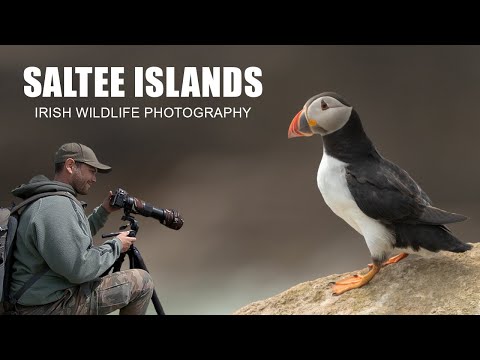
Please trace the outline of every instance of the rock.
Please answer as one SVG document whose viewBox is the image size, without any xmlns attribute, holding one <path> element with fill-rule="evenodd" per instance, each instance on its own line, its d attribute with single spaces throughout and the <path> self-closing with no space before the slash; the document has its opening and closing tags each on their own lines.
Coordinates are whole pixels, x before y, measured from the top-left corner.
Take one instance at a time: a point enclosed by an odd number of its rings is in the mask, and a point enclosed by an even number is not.
<svg viewBox="0 0 480 360">
<path fill-rule="evenodd" d="M 433 257 L 427 258 L 411 255 L 398 263 L 383 267 L 370 283 L 359 289 L 355 289 L 338 296 L 332 295 L 331 283 L 360 272 L 364 274 L 368 269 L 342 274 L 336 274 L 299 284 L 273 297 L 249 304 L 236 311 L 234 315 L 275 314 L 428 314 L 480 314 L 480 244 L 473 244 L 473 249 L 464 253 L 440 252 Z"/>
</svg>

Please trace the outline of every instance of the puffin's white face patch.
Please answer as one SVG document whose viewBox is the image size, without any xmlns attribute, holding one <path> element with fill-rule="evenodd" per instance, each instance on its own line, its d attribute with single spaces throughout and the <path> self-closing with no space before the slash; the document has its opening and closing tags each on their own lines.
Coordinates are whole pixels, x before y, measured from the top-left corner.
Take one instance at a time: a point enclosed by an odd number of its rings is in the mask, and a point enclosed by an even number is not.
<svg viewBox="0 0 480 360">
<path fill-rule="evenodd" d="M 313 132 L 319 133 L 322 135 L 327 135 L 342 128 L 347 122 L 350 116 L 352 108 L 345 105 L 333 97 L 325 96 L 314 100 L 306 110 L 306 116 Z M 312 126 L 313 120 L 321 129 L 316 129 L 315 125 Z M 323 129 L 327 132 L 321 131 Z"/>
</svg>

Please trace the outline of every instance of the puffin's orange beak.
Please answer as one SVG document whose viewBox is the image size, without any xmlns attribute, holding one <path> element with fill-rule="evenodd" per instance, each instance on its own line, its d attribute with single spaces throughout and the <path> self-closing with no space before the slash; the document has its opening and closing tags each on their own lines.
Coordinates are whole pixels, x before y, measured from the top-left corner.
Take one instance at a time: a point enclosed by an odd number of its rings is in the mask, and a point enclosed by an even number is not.
<svg viewBox="0 0 480 360">
<path fill-rule="evenodd" d="M 303 108 L 301 111 L 299 111 L 292 121 L 289 127 L 288 134 L 288 138 L 298 137 L 305 136 L 312 136 L 313 134 L 312 130 L 311 130 L 305 115 L 305 112 Z"/>
</svg>

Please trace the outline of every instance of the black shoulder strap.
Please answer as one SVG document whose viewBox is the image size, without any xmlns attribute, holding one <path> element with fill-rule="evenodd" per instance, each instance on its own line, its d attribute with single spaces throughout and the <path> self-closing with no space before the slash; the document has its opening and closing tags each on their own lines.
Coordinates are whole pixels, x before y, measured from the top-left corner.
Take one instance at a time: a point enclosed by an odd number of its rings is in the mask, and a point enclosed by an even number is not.
<svg viewBox="0 0 480 360">
<path fill-rule="evenodd" d="M 81 205 L 79 201 L 72 194 L 68 192 L 56 191 L 51 192 L 47 192 L 35 195 L 25 200 L 16 206 L 11 210 L 11 214 L 18 213 L 19 215 L 25 210 L 26 206 L 32 203 L 41 198 L 52 196 L 64 196 L 69 198 L 73 200 Z M 9 297 L 9 302 L 14 306 L 25 292 L 29 288 L 42 276 L 50 269 L 46 268 L 32 276 L 14 295 Z"/>
<path fill-rule="evenodd" d="M 50 269 L 46 268 L 44 269 L 38 273 L 34 274 L 21 288 L 12 296 L 11 295 L 9 301 L 11 305 L 15 306 L 18 301 L 28 288 L 29 288 L 42 276 Z"/>
</svg>

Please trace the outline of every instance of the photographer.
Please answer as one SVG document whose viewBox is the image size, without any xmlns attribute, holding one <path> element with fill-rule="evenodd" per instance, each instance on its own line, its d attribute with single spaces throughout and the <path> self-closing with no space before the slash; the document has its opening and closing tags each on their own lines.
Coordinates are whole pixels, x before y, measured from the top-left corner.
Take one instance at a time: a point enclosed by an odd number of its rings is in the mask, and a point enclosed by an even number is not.
<svg viewBox="0 0 480 360">
<path fill-rule="evenodd" d="M 120 315 L 144 315 L 146 311 L 154 289 L 154 284 L 149 274 L 141 269 L 130 269 L 100 277 L 122 253 L 127 251 L 136 238 L 128 236 L 128 231 L 123 232 L 99 246 L 94 246 L 92 238 L 104 225 L 110 212 L 120 209 L 110 205 L 111 192 L 101 205 L 95 208 L 90 216 L 85 216 L 83 204 L 75 198 L 78 194 L 86 195 L 91 185 L 96 182 L 96 173 L 108 173 L 112 168 L 100 163 L 92 150 L 87 146 L 77 143 L 69 143 L 61 146 L 55 154 L 55 174 L 53 182 L 42 175 L 34 177 L 29 183 L 16 188 L 11 192 L 16 196 L 26 199 L 38 194 L 55 191 L 60 194 L 40 198 L 24 209 L 19 220 L 10 291 L 15 312 L 19 314 L 86 314 L 107 314 L 120 308 Z"/>
</svg>

